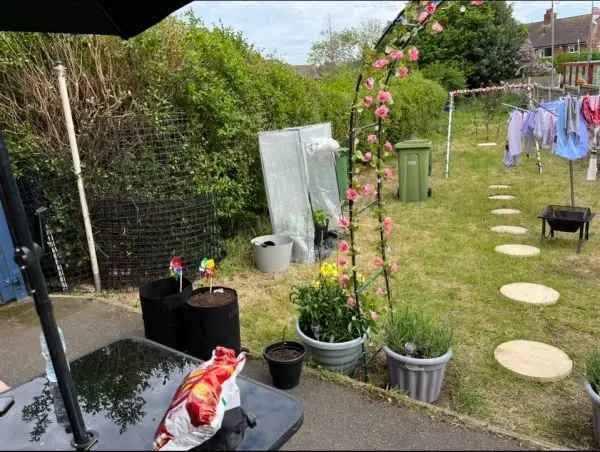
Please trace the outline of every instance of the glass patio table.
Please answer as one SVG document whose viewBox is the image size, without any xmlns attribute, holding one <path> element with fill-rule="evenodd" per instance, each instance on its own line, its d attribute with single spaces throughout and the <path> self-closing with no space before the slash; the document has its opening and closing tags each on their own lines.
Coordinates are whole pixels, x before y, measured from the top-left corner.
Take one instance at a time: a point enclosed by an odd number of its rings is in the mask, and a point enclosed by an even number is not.
<svg viewBox="0 0 600 452">
<path fill-rule="evenodd" d="M 145 339 L 136 338 L 117 341 L 80 358 L 70 364 L 86 426 L 98 434 L 98 441 L 91 450 L 151 450 L 155 432 L 176 390 L 185 376 L 201 362 L 197 359 Z M 227 411 L 220 431 L 200 449 L 276 450 L 286 443 L 299 429 L 303 421 L 303 407 L 301 402 L 282 392 L 242 376 L 237 377 L 242 403 L 241 408 Z M 51 387 L 43 375 L 0 395 L 14 398 L 14 404 L 0 419 L 0 450 L 70 450 L 72 435 L 56 422 Z"/>
</svg>

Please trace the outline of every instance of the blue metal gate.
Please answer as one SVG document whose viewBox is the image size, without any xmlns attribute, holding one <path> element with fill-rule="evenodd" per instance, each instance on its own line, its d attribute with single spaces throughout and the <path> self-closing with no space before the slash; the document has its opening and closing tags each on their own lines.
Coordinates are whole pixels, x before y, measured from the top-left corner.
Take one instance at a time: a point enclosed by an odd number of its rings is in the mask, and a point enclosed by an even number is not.
<svg viewBox="0 0 600 452">
<path fill-rule="evenodd" d="M 19 300 L 25 298 L 27 294 L 22 275 L 18 267 L 13 260 L 14 252 L 14 247 L 7 223 L 6 217 L 3 208 L 0 203 L 0 304 L 13 300 Z"/>
</svg>

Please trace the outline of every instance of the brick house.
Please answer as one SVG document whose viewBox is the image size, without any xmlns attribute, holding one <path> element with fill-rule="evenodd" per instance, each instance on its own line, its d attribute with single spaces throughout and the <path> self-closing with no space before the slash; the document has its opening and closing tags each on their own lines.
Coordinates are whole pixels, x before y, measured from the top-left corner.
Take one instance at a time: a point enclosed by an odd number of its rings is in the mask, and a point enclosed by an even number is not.
<svg viewBox="0 0 600 452">
<path fill-rule="evenodd" d="M 591 14 L 555 19 L 555 55 L 563 52 L 576 53 L 587 50 L 590 38 L 590 30 Z M 535 22 L 526 24 L 529 37 L 538 57 L 550 57 L 552 53 L 552 33 L 551 31 L 552 9 L 547 9 L 543 21 Z M 597 50 L 600 43 L 600 27 L 596 27 L 592 41 L 592 49 Z"/>
</svg>

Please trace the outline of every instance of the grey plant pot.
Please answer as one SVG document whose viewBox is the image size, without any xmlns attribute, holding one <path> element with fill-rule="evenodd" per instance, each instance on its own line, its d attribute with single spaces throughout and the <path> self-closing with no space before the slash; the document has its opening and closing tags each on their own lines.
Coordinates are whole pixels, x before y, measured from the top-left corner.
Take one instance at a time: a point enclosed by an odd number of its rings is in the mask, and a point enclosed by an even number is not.
<svg viewBox="0 0 600 452">
<path fill-rule="evenodd" d="M 291 259 L 293 243 L 292 239 L 286 235 L 267 235 L 254 238 L 251 240 L 254 250 L 254 256 L 256 265 L 259 270 L 266 273 L 280 272 L 284 272 L 288 269 Z M 275 246 L 261 246 L 268 241 L 275 243 Z"/>
<path fill-rule="evenodd" d="M 600 447 L 600 397 L 594 390 L 589 382 L 586 382 L 586 390 L 592 402 L 593 414 L 593 427 L 595 440 L 598 447 Z"/>
<path fill-rule="evenodd" d="M 357 365 L 363 353 L 363 345 L 365 337 L 355 339 L 350 341 L 339 343 L 331 343 L 318 341 L 307 336 L 301 331 L 298 319 L 296 325 L 296 330 L 298 336 L 305 346 L 313 361 L 328 370 L 349 374 Z"/>
<path fill-rule="evenodd" d="M 429 359 L 422 359 L 414 358 L 398 354 L 386 346 L 384 346 L 384 350 L 387 356 L 388 369 L 391 386 L 399 388 L 407 392 L 409 396 L 413 399 L 428 403 L 434 403 L 439 397 L 444 378 L 445 369 L 452 356 L 452 349 L 440 357 Z"/>
</svg>

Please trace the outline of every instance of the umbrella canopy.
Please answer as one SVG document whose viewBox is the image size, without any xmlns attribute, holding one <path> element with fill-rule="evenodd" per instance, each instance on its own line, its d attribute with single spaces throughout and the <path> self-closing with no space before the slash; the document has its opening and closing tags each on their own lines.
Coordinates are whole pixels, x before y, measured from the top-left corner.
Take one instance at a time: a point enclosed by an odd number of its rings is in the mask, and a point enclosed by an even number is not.
<svg viewBox="0 0 600 452">
<path fill-rule="evenodd" d="M 47 1 L 31 0 L 3 0 L 0 16 L 0 31 L 40 32 L 82 34 L 116 35 L 126 39 L 136 35 L 158 22 L 171 13 L 188 3 L 190 0 L 164 0 L 153 2 L 138 2 L 127 0 L 51 0 Z"/>
</svg>

